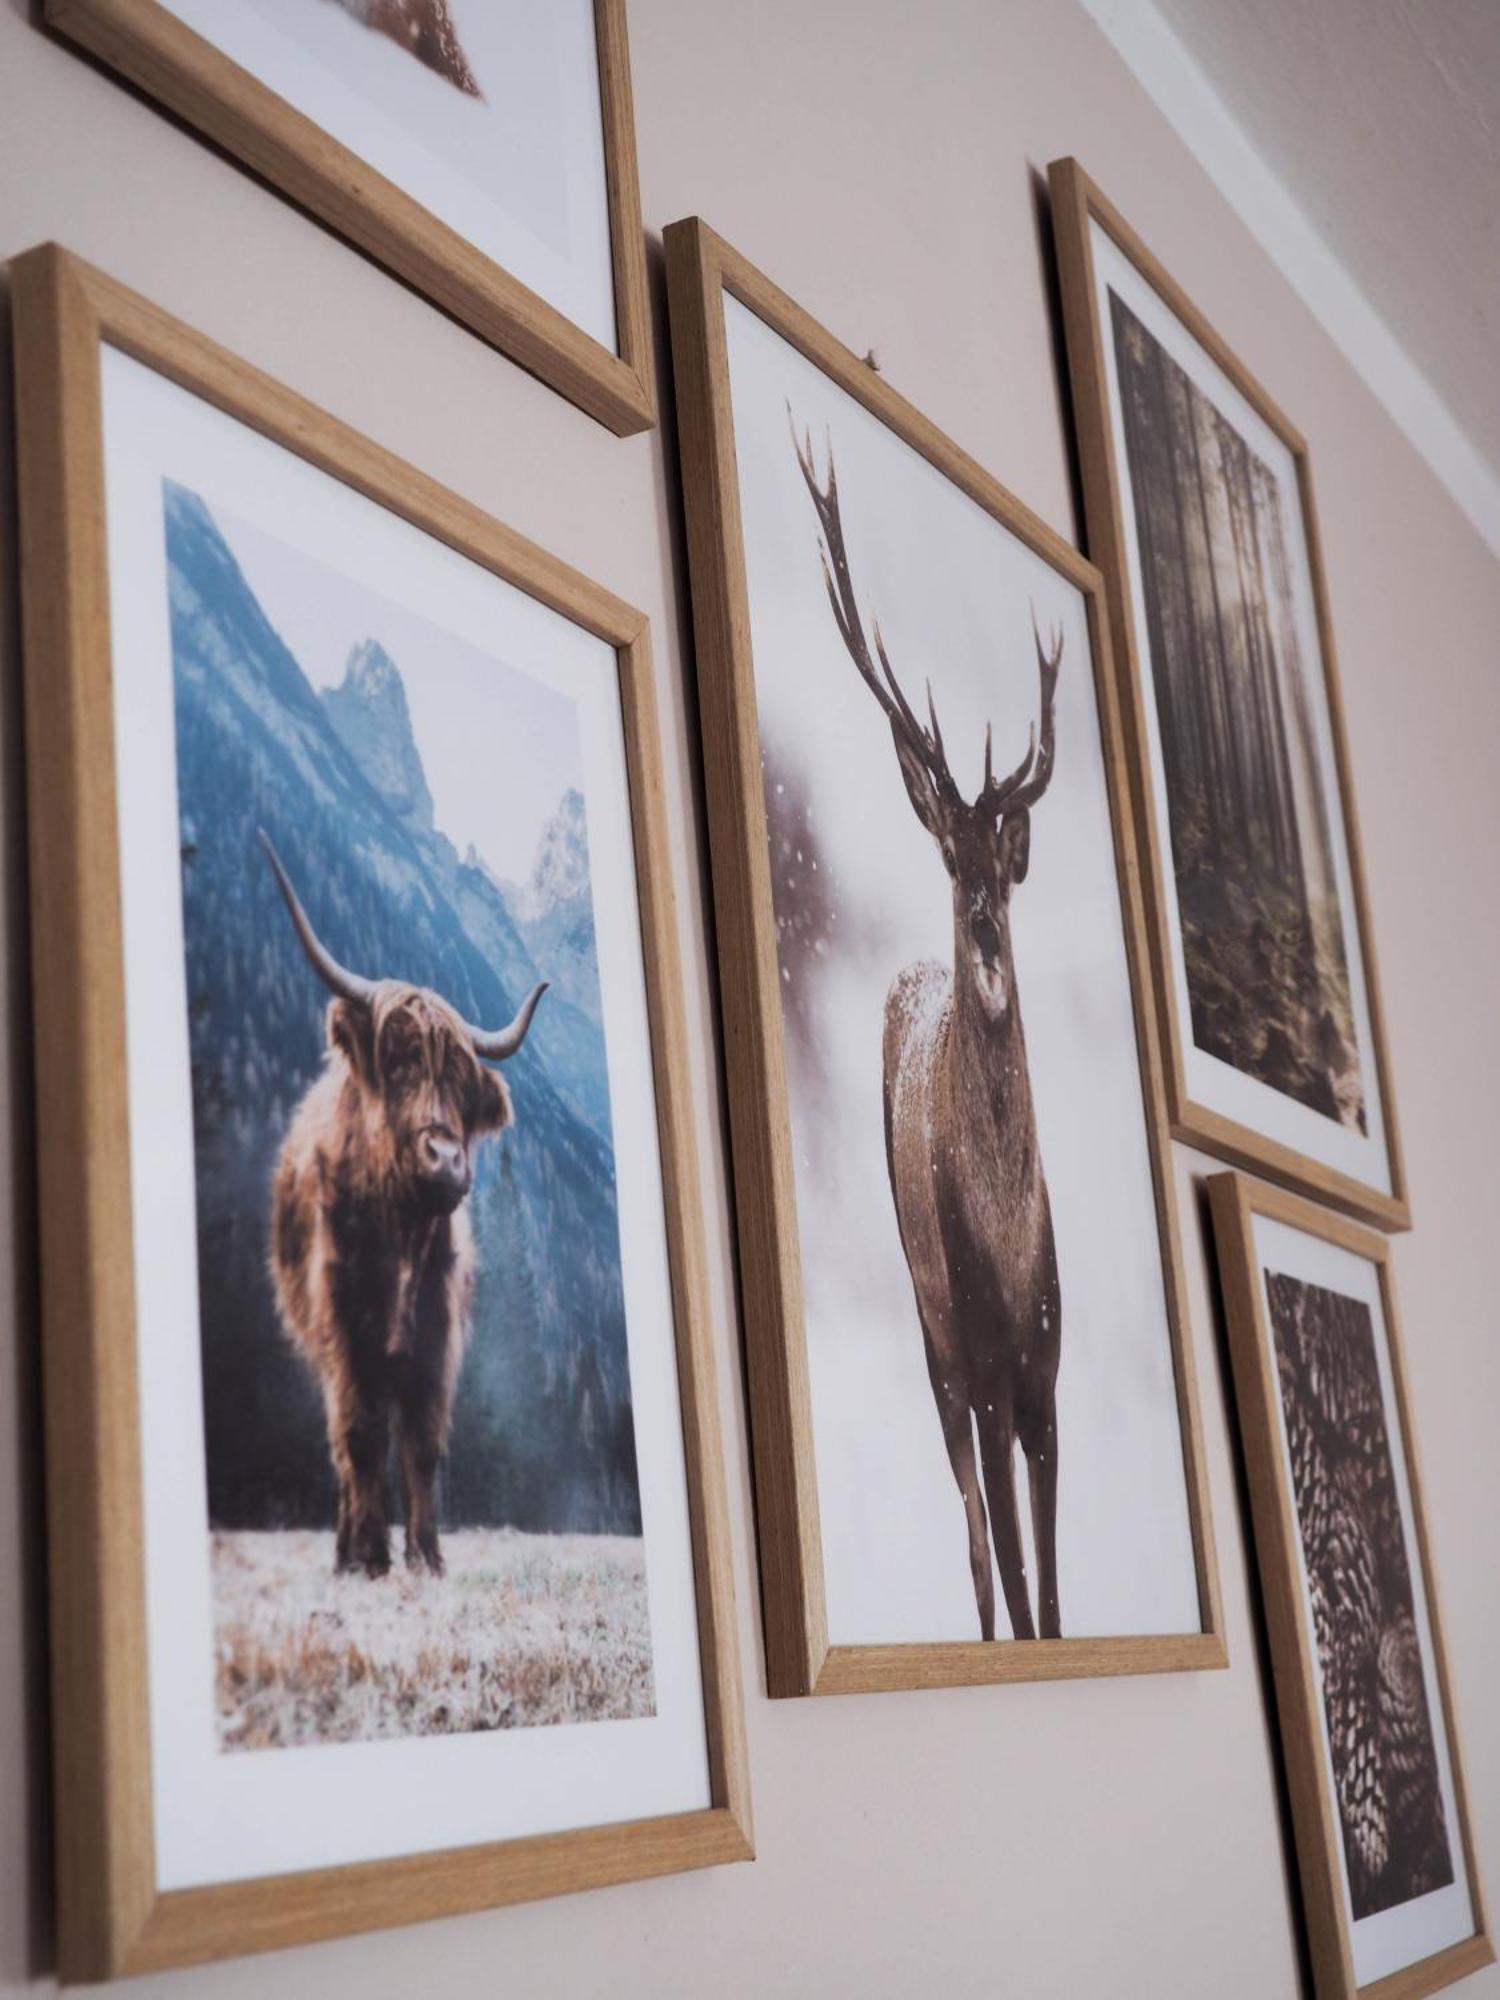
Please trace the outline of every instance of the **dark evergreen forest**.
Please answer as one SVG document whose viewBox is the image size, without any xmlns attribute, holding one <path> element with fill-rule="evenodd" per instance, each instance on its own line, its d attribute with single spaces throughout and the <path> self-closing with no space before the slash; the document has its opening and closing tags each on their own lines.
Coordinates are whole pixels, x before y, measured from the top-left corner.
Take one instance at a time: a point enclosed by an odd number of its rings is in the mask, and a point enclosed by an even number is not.
<svg viewBox="0 0 1500 2000">
<path fill-rule="evenodd" d="M 1364 1132 L 1365 1102 L 1324 784 L 1315 744 L 1294 617 L 1281 497 L 1274 474 L 1120 299 L 1110 295 L 1174 860 L 1195 1045 L 1319 1112 Z"/>
<path fill-rule="evenodd" d="M 318 1395 L 279 1329 L 267 1267 L 267 1193 L 275 1154 L 299 1098 L 322 1064 L 326 997 L 297 944 L 256 838 L 259 826 L 270 832 L 331 951 L 353 967 L 434 987 L 472 1021 L 504 1021 L 539 972 L 494 874 L 435 832 L 395 665 L 349 637 L 362 669 L 332 698 L 320 698 L 265 617 L 207 507 L 195 494 L 165 488 L 175 686 L 187 991 L 192 1063 L 204 1413 L 211 1522 L 222 1528 L 331 1525 L 334 1496 Z M 516 1126 L 481 1149 L 470 1203 L 480 1257 L 475 1320 L 458 1396 L 445 1488 L 447 1524 L 639 1533 L 640 1520 L 603 1029 L 561 994 L 548 993 L 526 1045 L 506 1069 L 516 1108 Z M 417 803 L 379 788 L 382 770 L 346 711 L 362 689 L 391 733 Z M 593 945 L 585 875 L 584 912 L 569 924 L 576 951 Z"/>
</svg>

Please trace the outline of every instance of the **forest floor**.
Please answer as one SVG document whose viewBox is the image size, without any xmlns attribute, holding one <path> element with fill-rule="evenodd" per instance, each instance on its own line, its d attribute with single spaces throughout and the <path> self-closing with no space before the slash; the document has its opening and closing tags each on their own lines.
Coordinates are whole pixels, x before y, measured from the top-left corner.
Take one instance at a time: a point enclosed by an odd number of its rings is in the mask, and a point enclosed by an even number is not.
<svg viewBox="0 0 1500 2000">
<path fill-rule="evenodd" d="M 450 1733 L 651 1715 L 654 1699 L 643 1541 L 628 1537 L 526 1534 L 504 1530 L 456 1530 L 443 1536 L 446 1576 L 411 1575 L 401 1564 L 398 1533 L 392 1572 L 382 1579 L 334 1574 L 331 1531 L 219 1532 L 212 1537 L 219 1742 L 230 1750 Z"/>
<path fill-rule="evenodd" d="M 1251 863 L 1222 855 L 1192 871 L 1178 869 L 1177 884 L 1195 1046 L 1315 1111 L 1363 1134 L 1368 1128 L 1346 959 L 1336 903 L 1315 909 L 1262 878 Z"/>
</svg>

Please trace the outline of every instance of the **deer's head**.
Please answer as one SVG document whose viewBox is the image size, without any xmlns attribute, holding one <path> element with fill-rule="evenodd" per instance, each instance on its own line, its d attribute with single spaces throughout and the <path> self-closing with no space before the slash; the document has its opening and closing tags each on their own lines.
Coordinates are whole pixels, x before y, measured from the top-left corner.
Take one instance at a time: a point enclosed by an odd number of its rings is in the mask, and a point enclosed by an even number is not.
<svg viewBox="0 0 1500 2000">
<path fill-rule="evenodd" d="M 1055 748 L 1055 693 L 1063 646 L 1060 631 L 1047 651 L 1032 619 L 1041 686 L 1040 734 L 1034 725 L 1025 754 L 1014 770 L 998 778 L 993 773 L 991 729 L 986 727 L 984 781 L 974 801 L 965 801 L 951 773 L 929 681 L 927 688 L 927 724 L 919 720 L 907 700 L 886 654 L 878 624 L 873 626 L 874 658 L 866 639 L 843 538 L 834 463 L 830 446 L 826 485 L 817 480 L 810 438 L 798 439 L 793 427 L 794 448 L 820 523 L 824 577 L 837 628 L 855 667 L 887 717 L 903 781 L 915 815 L 935 841 L 952 886 L 957 954 L 971 972 L 981 1001 L 992 1015 L 999 1015 L 1009 1003 L 1012 977 L 1009 931 L 1010 897 L 1029 869 L 1030 813 L 1051 780 Z"/>
</svg>

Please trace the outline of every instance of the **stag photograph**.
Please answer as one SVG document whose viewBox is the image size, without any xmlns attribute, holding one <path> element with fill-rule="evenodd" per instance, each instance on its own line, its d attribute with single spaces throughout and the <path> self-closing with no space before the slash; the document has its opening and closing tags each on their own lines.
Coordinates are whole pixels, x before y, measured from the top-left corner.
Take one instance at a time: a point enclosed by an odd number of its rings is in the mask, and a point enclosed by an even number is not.
<svg viewBox="0 0 1500 2000">
<path fill-rule="evenodd" d="M 1160 1231 L 1087 608 L 1076 587 L 735 298 L 724 300 L 743 527 L 830 1642 L 837 1644 L 1199 1633 L 1201 1618 L 1173 1351 L 1167 1250 Z"/>
<path fill-rule="evenodd" d="M 234 1750 L 650 1715 L 653 1689 L 605 1037 L 578 718 L 566 696 L 356 585 L 198 492 L 170 482 L 163 491 L 176 719 L 186 992 L 191 1054 L 205 1455 L 212 1563 L 219 1741 Z"/>
<path fill-rule="evenodd" d="M 1411 1563 L 1393 1470 L 1371 1311 L 1366 1302 L 1280 1271 L 1266 1272 L 1266 1289 L 1297 1522 L 1305 1568 L 1352 1916 L 1355 1922 L 1450 1885 L 1454 1870 L 1417 1622 Z"/>
</svg>

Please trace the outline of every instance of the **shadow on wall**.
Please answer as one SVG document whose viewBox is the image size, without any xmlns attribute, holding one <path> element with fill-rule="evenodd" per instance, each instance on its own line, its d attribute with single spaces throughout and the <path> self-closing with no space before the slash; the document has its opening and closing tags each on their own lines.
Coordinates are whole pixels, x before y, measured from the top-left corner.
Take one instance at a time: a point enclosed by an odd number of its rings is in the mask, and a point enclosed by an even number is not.
<svg viewBox="0 0 1500 2000">
<path fill-rule="evenodd" d="M 45 1544 L 35 1270 L 34 1129 L 30 1057 L 29 956 L 26 937 L 26 861 L 14 434 L 15 416 L 8 294 L 0 290 L 0 948 L 4 955 L 0 979 L 0 1773 L 0 1992 L 43 1978 L 52 1966 L 50 1782 L 45 1627 Z"/>
<path fill-rule="evenodd" d="M 1031 192 L 1037 256 L 1048 308 L 1049 347 L 1055 391 L 1059 434 L 1065 442 L 1071 515 L 1071 539 L 1077 548 L 1087 553 L 1079 435 L 1074 419 L 1071 385 L 1064 332 L 1060 269 L 1056 253 L 1049 183 L 1045 170 L 1028 161 L 1027 169 Z"/>
</svg>

